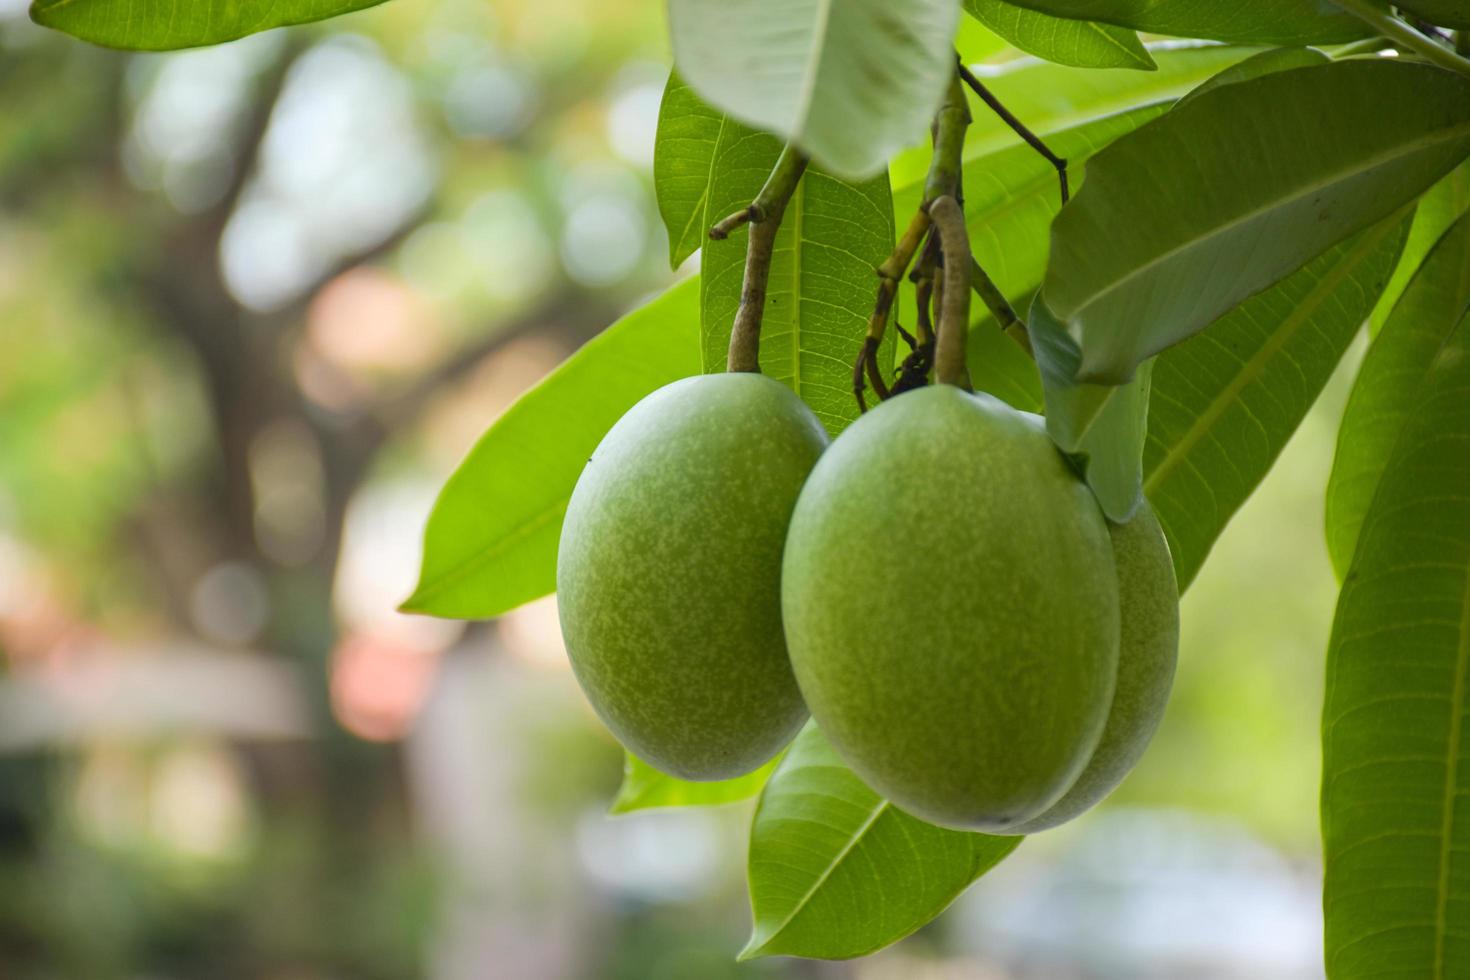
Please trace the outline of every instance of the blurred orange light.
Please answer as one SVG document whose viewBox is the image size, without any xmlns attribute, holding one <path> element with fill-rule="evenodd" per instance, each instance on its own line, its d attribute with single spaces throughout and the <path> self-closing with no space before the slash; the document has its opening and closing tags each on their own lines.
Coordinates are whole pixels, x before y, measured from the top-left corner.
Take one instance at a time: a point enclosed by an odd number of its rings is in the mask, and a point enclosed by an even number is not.
<svg viewBox="0 0 1470 980">
<path fill-rule="evenodd" d="M 438 652 L 411 645 L 391 636 L 361 633 L 345 636 L 334 652 L 332 658 L 330 688 L 334 713 L 345 728 L 362 738 L 374 741 L 392 741 L 400 739 L 411 731 L 431 689 L 439 658 Z"/>
</svg>

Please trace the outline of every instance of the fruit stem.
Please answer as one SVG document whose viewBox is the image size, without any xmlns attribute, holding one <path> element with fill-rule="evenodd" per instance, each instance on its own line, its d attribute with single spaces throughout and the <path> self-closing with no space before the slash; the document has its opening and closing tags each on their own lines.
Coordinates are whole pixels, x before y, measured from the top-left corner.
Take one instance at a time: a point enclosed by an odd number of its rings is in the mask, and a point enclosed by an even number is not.
<svg viewBox="0 0 1470 980">
<path fill-rule="evenodd" d="M 954 197 L 946 194 L 937 198 L 927 206 L 939 234 L 943 260 L 943 288 L 935 363 L 936 379 L 941 383 L 953 384 L 968 391 L 971 387 L 966 360 L 966 337 L 968 330 L 971 285 L 970 278 L 974 266 L 962 209 Z"/>
<path fill-rule="evenodd" d="M 747 222 L 750 226 L 740 303 L 734 319 L 728 352 L 727 371 L 759 374 L 759 343 L 770 270 L 776 237 L 785 208 L 796 190 L 808 163 L 808 158 L 788 144 L 783 150 L 764 186 L 748 208 L 725 219 L 710 230 L 711 238 L 723 238 L 727 232 L 716 234 L 727 222 L 731 228 Z"/>
<path fill-rule="evenodd" d="M 958 75 L 1000 119 L 1058 171 L 1061 201 L 1064 206 L 1069 200 L 1067 161 L 1053 153 L 1048 146 L 1003 105 L 999 99 L 960 61 L 958 67 Z"/>
<path fill-rule="evenodd" d="M 1026 327 L 994 282 L 972 255 L 971 286 L 977 296 L 981 298 L 1002 330 L 1030 356 L 1034 359 L 1034 353 Z"/>
<path fill-rule="evenodd" d="M 900 282 L 932 226 L 928 213 L 922 209 L 917 211 L 893 252 L 876 270 L 880 283 L 862 346 L 854 366 L 853 388 L 860 412 L 867 410 L 864 395 L 864 373 L 881 400 L 891 395 L 883 379 L 877 358 L 877 354 L 885 333 L 892 306 L 897 296 Z"/>
<path fill-rule="evenodd" d="M 1470 77 L 1470 61 L 1443 45 L 1415 30 L 1402 20 L 1375 5 L 1371 0 L 1335 0 L 1337 5 L 1357 17 L 1403 50 L 1412 51 L 1438 66 Z"/>
<path fill-rule="evenodd" d="M 943 101 L 937 112 L 934 125 L 934 149 L 924 191 L 924 209 L 941 196 L 957 197 L 963 161 L 963 147 L 966 131 L 971 119 L 968 103 L 958 73 L 952 79 Z"/>
</svg>

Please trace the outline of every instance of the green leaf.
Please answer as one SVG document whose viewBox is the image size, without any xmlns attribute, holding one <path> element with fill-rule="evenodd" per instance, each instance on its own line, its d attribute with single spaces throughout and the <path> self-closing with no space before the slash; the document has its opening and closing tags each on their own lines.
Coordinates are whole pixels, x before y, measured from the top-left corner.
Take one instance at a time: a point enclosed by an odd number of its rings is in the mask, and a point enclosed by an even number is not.
<svg viewBox="0 0 1470 980">
<path fill-rule="evenodd" d="M 1094 22 L 1060 18 L 1021 8 L 1000 0 L 964 0 L 964 8 L 969 14 L 1022 51 L 1059 64 L 1087 68 L 1127 68 L 1151 70 L 1157 67 L 1134 31 Z"/>
<path fill-rule="evenodd" d="M 725 140 L 750 135 L 750 130 L 728 121 L 725 115 L 704 103 L 675 73 L 670 73 L 661 103 L 655 139 L 653 171 L 658 207 L 668 234 L 671 267 L 676 268 L 707 242 L 709 228 L 721 215 L 710 217 L 707 206 L 715 161 Z"/>
<path fill-rule="evenodd" d="M 1433 24 L 1443 27 L 1461 29 L 1470 29 L 1470 0 L 1411 0 L 1406 3 L 1395 3 L 1401 10 L 1411 13 Z"/>
<path fill-rule="evenodd" d="M 681 76 L 709 104 L 746 123 L 793 142 L 829 171 L 852 180 L 879 174 L 892 154 L 923 135 L 952 75 L 958 4 L 951 0 L 763 0 L 670 0 L 669 13 L 675 63 Z"/>
<path fill-rule="evenodd" d="M 609 811 L 615 815 L 656 808 L 720 805 L 752 798 L 761 791 L 779 760 L 779 756 L 752 772 L 734 779 L 706 782 L 686 781 L 667 775 L 629 753 L 625 753 L 623 781 Z"/>
<path fill-rule="evenodd" d="M 216 44 L 277 27 L 327 19 L 376 5 L 384 0 L 164 0 L 33 0 L 29 15 L 37 23 L 99 45 L 134 50 L 165 50 Z"/>
<path fill-rule="evenodd" d="M 1142 360 L 1192 335 L 1249 296 L 1272 284 L 1329 247 L 1414 199 L 1470 153 L 1470 79 L 1424 65 L 1377 59 L 1350 60 L 1267 75 L 1208 91 L 1109 147 L 1088 165 L 1088 181 L 1053 224 L 1052 251 L 1042 295 L 1081 349 L 1080 380 L 1121 383 Z"/>
<path fill-rule="evenodd" d="M 1018 410 L 1034 413 L 1043 412 L 1044 398 L 1041 380 L 1036 364 L 1019 345 L 1003 332 L 994 318 L 987 315 L 971 328 L 967 340 L 967 365 L 974 388 L 999 398 Z M 1019 309 L 1028 308 L 1023 302 Z"/>
<path fill-rule="evenodd" d="M 944 910 L 962 891 L 1017 847 L 1021 837 L 997 837 L 938 828 L 902 812 L 868 788 L 838 757 L 815 725 L 810 724 L 800 733 L 762 792 L 750 834 L 749 881 L 754 923 L 753 933 L 740 958 L 780 954 L 840 960 L 865 955 L 909 935 Z"/>
<path fill-rule="evenodd" d="M 853 185 L 812 166 L 806 172 L 785 211 L 772 260 L 760 346 L 762 372 L 794 388 L 834 436 L 858 414 L 852 387 L 852 370 L 872 309 L 878 282 L 874 272 L 894 247 L 893 208 L 886 174 Z M 731 328 L 741 293 L 747 237 L 744 232 L 705 245 L 701 264 L 703 284 L 701 306 L 703 363 L 705 372 L 724 370 Z M 728 214 L 751 203 L 779 155 L 780 144 L 772 137 L 732 125 L 715 159 L 707 195 L 709 216 Z M 890 361 L 893 339 L 890 335 L 880 350 L 881 364 Z"/>
<path fill-rule="evenodd" d="M 1329 3 L 1306 0 L 1156 0 L 1008 0 L 1016 5 L 1060 17 L 1103 22 L 1144 32 L 1241 43 L 1287 45 L 1345 42 L 1366 36 L 1370 31 L 1357 19 Z"/>
<path fill-rule="evenodd" d="M 1385 221 L 1338 245 L 1270 289 L 1250 299 L 1194 337 L 1158 356 L 1154 361 L 1152 395 L 1144 460 L 1144 491 L 1167 535 L 1181 591 L 1190 584 L 1222 530 L 1270 469 L 1347 350 L 1394 263 L 1405 236 L 1407 219 Z"/>
<path fill-rule="evenodd" d="M 1432 362 L 1457 324 L 1460 311 L 1470 299 L 1470 215 L 1466 215 L 1447 230 L 1429 253 L 1368 351 L 1345 409 L 1326 497 L 1326 518 L 1329 553 L 1338 576 L 1347 574 L 1362 523 L 1400 432 L 1417 402 Z"/>
<path fill-rule="evenodd" d="M 1328 56 L 1313 48 L 1292 47 L 1269 49 L 1255 54 L 1222 70 L 1188 93 L 1177 105 L 1183 105 L 1205 93 L 1223 85 L 1233 84 L 1270 74 L 1295 68 L 1311 67 L 1330 62 Z"/>
<path fill-rule="evenodd" d="M 641 398 L 667 383 L 699 373 L 697 281 L 689 279 L 604 330 L 515 403 L 481 438 L 444 486 L 428 520 L 420 581 L 401 610 L 455 618 L 489 618 L 554 590 L 556 549 L 566 505 L 586 460 L 612 425 Z"/>
<path fill-rule="evenodd" d="M 1142 456 L 1148 416 L 1152 362 L 1143 363 L 1129 382 L 1118 387 L 1073 382 L 1080 352 L 1039 296 L 1031 305 L 1027 323 L 1045 393 L 1047 431 L 1053 440 L 1073 461 L 1093 491 L 1106 517 L 1119 524 L 1130 520 L 1142 499 Z"/>
<path fill-rule="evenodd" d="M 1418 202 L 1409 236 L 1399 262 L 1373 313 L 1370 323 L 1370 331 L 1375 337 L 1432 246 L 1460 216 L 1470 211 L 1470 162 L 1466 162 L 1449 174 L 1422 196 Z"/>
<path fill-rule="evenodd" d="M 1441 978 L 1470 976 L 1470 667 L 1470 314 L 1469 310 L 1435 356 L 1364 519 L 1350 571 L 1341 592 L 1328 655 L 1323 732 L 1322 822 L 1325 859 L 1324 918 L 1327 969 L 1334 980 L 1387 976 Z"/>
</svg>

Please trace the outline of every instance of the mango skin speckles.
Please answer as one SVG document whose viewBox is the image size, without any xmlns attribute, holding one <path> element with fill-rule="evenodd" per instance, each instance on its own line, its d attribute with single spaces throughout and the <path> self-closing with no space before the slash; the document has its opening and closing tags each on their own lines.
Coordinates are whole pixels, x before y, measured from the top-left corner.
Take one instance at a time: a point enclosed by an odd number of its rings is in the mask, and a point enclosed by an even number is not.
<svg viewBox="0 0 1470 980">
<path fill-rule="evenodd" d="M 788 522 L 805 479 L 829 441 L 817 417 L 785 386 L 759 374 L 718 374 L 685 379 L 663 387 L 638 403 L 612 428 L 593 454 L 570 499 L 560 542 L 556 580 L 562 629 L 574 672 L 593 707 L 615 736 L 638 757 L 672 776 L 693 780 L 725 780 L 756 769 L 788 744 L 808 716 L 789 664 L 781 616 L 780 569 Z"/>
</svg>

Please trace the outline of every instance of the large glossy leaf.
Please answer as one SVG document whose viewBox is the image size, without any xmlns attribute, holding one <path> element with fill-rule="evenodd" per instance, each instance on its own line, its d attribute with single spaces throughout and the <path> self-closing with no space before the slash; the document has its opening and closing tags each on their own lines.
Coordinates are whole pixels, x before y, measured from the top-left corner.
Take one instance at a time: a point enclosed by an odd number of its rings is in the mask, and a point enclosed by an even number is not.
<svg viewBox="0 0 1470 980">
<path fill-rule="evenodd" d="M 135 50 L 163 50 L 217 44 L 276 27 L 322 20 L 376 5 L 384 0 L 164 0 L 33 0 L 29 14 L 38 23 L 100 45 Z"/>
<path fill-rule="evenodd" d="M 482 437 L 443 487 L 428 521 L 420 580 L 404 611 L 467 619 L 492 617 L 554 590 L 556 549 L 566 505 L 584 464 L 607 431 L 637 401 L 662 385 L 700 372 L 698 336 L 698 281 L 682 283 L 625 317 L 594 338 L 512 406 Z"/>
<path fill-rule="evenodd" d="M 1042 295 L 1081 349 L 1080 379 L 1121 384 L 1142 360 L 1192 335 L 1249 296 L 1272 284 L 1338 241 L 1391 213 L 1416 197 L 1470 153 L 1470 79 L 1424 65 L 1381 59 L 1347 61 L 1281 72 L 1213 89 L 1109 147 L 1089 164 L 1088 182 L 1053 224 L 1052 251 Z"/>
<path fill-rule="evenodd" d="M 1370 323 L 1371 332 L 1376 335 L 1429 251 L 1448 227 L 1462 215 L 1470 211 L 1470 162 L 1466 162 L 1449 174 L 1422 196 L 1416 207 L 1412 226 L 1400 260 L 1373 313 Z"/>
<path fill-rule="evenodd" d="M 809 168 L 785 210 L 771 266 L 760 346 L 762 372 L 793 387 L 835 436 L 858 412 L 852 389 L 852 369 L 871 313 L 878 281 L 874 272 L 894 246 L 893 209 L 886 173 L 853 185 L 814 167 Z M 704 371 L 724 370 L 732 323 L 741 295 L 747 238 L 743 231 L 726 240 L 708 242 L 703 251 L 701 314 Z M 710 216 L 728 214 L 748 204 L 759 190 L 781 150 L 775 138 L 740 127 L 727 131 L 713 164 L 707 197 Z M 891 335 L 879 355 L 891 359 Z"/>
<path fill-rule="evenodd" d="M 1110 25 L 1060 18 L 1019 7 L 1001 0 L 964 0 L 965 11 L 1022 51 L 1056 63 L 1085 68 L 1117 68 L 1152 69 L 1157 67 L 1135 32 Z"/>
<path fill-rule="evenodd" d="M 654 808 L 721 805 L 752 798 L 761 791 L 779 760 L 774 759 L 753 772 L 733 779 L 707 782 L 686 781 L 668 775 L 642 761 L 630 753 L 625 753 L 623 781 L 609 811 L 613 814 L 623 814 Z"/>
<path fill-rule="evenodd" d="M 854 180 L 879 174 L 892 154 L 924 133 L 952 74 L 958 4 L 951 0 L 688 0 L 670 0 L 669 15 L 675 62 L 680 74 L 706 102 L 740 120 L 794 142 L 830 171 Z"/>
<path fill-rule="evenodd" d="M 994 94 L 1035 132 L 1045 135 L 1126 111 L 1173 101 L 1217 72 L 1261 50 L 1256 48 L 1169 41 L 1146 46 L 1158 69 L 1151 72 L 1122 72 L 1086 70 L 1028 58 L 1014 60 L 998 66 L 975 65 L 971 68 Z M 972 100 L 972 123 L 966 137 L 965 158 L 971 160 L 1019 145 L 1019 137 L 997 116 L 977 100 Z M 929 162 L 928 142 L 902 152 L 889 166 L 895 189 L 922 181 Z"/>
<path fill-rule="evenodd" d="M 1325 857 L 1325 943 L 1328 974 L 1335 980 L 1380 977 L 1450 978 L 1470 976 L 1470 316 L 1469 312 L 1436 355 L 1369 508 L 1339 601 L 1328 657 L 1323 732 L 1322 822 Z"/>
<path fill-rule="evenodd" d="M 1181 590 L 1188 587 L 1224 526 L 1262 480 L 1324 386 L 1369 312 L 1405 238 L 1406 219 L 1386 221 L 1331 249 L 1272 288 L 1256 295 L 1197 335 L 1154 359 L 1151 403 L 1144 457 L 1144 490 L 1168 538 Z"/>
<path fill-rule="evenodd" d="M 1343 417 L 1326 498 L 1326 518 L 1329 552 L 1339 576 L 1347 574 L 1362 523 L 1400 431 L 1418 402 L 1425 375 L 1459 319 L 1459 312 L 1470 299 L 1470 215 L 1464 216 L 1446 231 L 1428 254 L 1370 348 L 1360 370 Z"/>
<path fill-rule="evenodd" d="M 1470 29 L 1470 0 L 1411 0 L 1407 2 L 1395 4 L 1401 9 L 1414 14 L 1436 25 L 1449 28 Z"/>
<path fill-rule="evenodd" d="M 815 726 L 809 724 L 797 738 L 763 790 L 751 830 L 748 875 L 755 928 L 741 958 L 780 954 L 839 960 L 864 955 L 905 937 L 940 913 L 968 886 L 1018 846 L 1020 837 L 997 837 L 938 828 L 902 812 L 868 788 L 839 758 Z"/>
<path fill-rule="evenodd" d="M 1342 42 L 1365 36 L 1369 32 L 1357 19 L 1323 0 L 1142 0 L 1008 0 L 1021 6 L 1062 17 L 1099 21 L 1151 33 L 1245 43 L 1286 45 Z"/>
</svg>

